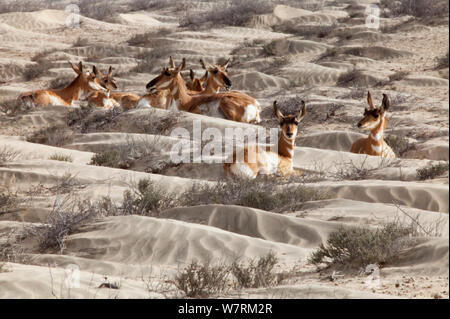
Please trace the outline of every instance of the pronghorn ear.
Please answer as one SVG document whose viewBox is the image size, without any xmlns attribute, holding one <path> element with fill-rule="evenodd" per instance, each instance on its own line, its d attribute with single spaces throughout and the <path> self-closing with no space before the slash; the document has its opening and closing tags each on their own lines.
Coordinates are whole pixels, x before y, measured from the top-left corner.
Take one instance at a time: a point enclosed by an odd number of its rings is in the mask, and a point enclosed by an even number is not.
<svg viewBox="0 0 450 319">
<path fill-rule="evenodd" d="M 207 70 L 208 69 L 203 59 L 201 59 L 199 60 L 201 65 L 203 69 Z"/>
<path fill-rule="evenodd" d="M 382 107 L 383 111 L 388 111 L 388 110 L 390 106 L 390 101 L 387 95 L 383 93 Z"/>
<path fill-rule="evenodd" d="M 81 74 L 83 71 L 83 66 L 82 61 L 80 61 L 78 67 Z"/>
<path fill-rule="evenodd" d="M 227 69 L 228 65 L 230 61 L 230 57 L 225 63 L 221 65 L 224 69 Z"/>
<path fill-rule="evenodd" d="M 186 63 L 186 59 L 184 57 L 182 61 L 182 62 L 175 71 L 177 73 L 181 72 L 185 67 Z"/>
<path fill-rule="evenodd" d="M 301 99 L 301 103 L 298 115 L 296 116 L 296 120 L 299 122 L 305 117 L 306 113 L 306 105 L 304 101 L 302 100 Z"/>
<path fill-rule="evenodd" d="M 172 56 L 169 57 L 169 62 L 170 68 L 176 69 L 174 68 L 176 67 L 175 64 L 174 60 Z"/>
<path fill-rule="evenodd" d="M 81 72 L 78 66 L 77 66 L 70 61 L 68 61 L 68 62 L 74 71 L 79 75 Z"/>
<path fill-rule="evenodd" d="M 193 81 L 195 76 L 195 74 L 193 70 L 191 68 L 190 71 L 190 75 L 189 73 L 191 81 Z"/>
<path fill-rule="evenodd" d="M 94 64 L 93 68 L 93 72 L 97 77 L 99 74 L 99 73 L 97 68 Z"/>
<path fill-rule="evenodd" d="M 368 91 L 367 100 L 367 101 L 369 105 L 370 109 L 375 109 L 372 99 L 370 91 Z"/>
<path fill-rule="evenodd" d="M 280 110 L 279 109 L 277 105 L 277 101 L 274 101 L 273 106 L 274 110 L 274 114 L 278 119 L 281 122 L 282 121 L 284 117 Z"/>
<path fill-rule="evenodd" d="M 112 66 L 110 66 L 108 70 L 108 76 L 109 78 L 112 74 Z"/>
<path fill-rule="evenodd" d="M 203 82 L 207 80 L 208 75 L 208 71 L 205 71 L 205 73 L 201 79 L 199 80 L 202 81 L 203 81 Z"/>
</svg>

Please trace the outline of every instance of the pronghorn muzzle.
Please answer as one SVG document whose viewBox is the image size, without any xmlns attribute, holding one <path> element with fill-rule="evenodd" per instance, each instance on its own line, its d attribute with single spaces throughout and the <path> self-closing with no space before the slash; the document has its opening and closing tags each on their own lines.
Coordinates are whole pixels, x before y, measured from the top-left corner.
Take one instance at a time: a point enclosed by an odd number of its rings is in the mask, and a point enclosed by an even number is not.
<svg viewBox="0 0 450 319">
<path fill-rule="evenodd" d="M 232 85 L 231 81 L 227 76 L 223 75 L 223 79 L 225 84 L 225 88 L 227 91 L 231 89 Z"/>
</svg>

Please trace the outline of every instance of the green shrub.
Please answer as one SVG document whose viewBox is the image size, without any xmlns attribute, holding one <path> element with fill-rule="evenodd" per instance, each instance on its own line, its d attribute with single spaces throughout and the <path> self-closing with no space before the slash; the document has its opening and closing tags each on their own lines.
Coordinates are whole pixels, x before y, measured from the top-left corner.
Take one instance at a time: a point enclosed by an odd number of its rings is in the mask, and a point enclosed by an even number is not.
<svg viewBox="0 0 450 319">
<path fill-rule="evenodd" d="M 444 163 L 433 164 L 429 166 L 419 169 L 417 169 L 417 176 L 419 180 L 423 180 L 432 179 L 437 177 L 449 171 L 449 161 Z"/>
</svg>

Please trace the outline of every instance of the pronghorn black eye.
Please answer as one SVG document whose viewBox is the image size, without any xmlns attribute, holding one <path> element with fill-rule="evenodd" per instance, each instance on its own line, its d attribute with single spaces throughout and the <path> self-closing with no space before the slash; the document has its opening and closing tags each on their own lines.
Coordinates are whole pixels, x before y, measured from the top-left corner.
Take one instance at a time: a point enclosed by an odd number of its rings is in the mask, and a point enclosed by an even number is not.
<svg viewBox="0 0 450 319">
<path fill-rule="evenodd" d="M 170 76 L 171 75 L 167 70 L 164 74 L 167 76 Z"/>
<path fill-rule="evenodd" d="M 376 118 L 378 118 L 379 114 L 375 113 L 373 116 Z"/>
<path fill-rule="evenodd" d="M 217 68 L 216 70 L 215 68 L 213 71 L 214 74 L 217 74 L 218 72 Z"/>
<path fill-rule="evenodd" d="M 294 121 L 294 123 L 297 127 L 299 124 L 299 122 L 298 121 Z"/>
</svg>

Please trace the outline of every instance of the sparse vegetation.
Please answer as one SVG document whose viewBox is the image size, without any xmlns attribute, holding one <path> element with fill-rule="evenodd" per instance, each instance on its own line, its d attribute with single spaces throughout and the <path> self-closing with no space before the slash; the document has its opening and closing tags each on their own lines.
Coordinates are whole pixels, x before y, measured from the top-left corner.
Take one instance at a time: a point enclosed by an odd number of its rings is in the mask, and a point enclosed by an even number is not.
<svg viewBox="0 0 450 319">
<path fill-rule="evenodd" d="M 269 254 L 256 260 L 252 260 L 246 265 L 242 263 L 234 262 L 231 267 L 231 271 L 237 281 L 238 286 L 241 288 L 252 288 L 267 287 L 275 285 L 277 282 L 277 276 L 274 271 L 274 267 L 278 264 L 278 260 L 274 253 L 270 252 Z"/>
<path fill-rule="evenodd" d="M 49 157 L 49 160 L 54 160 L 58 161 L 71 162 L 73 161 L 73 158 L 69 155 L 67 155 L 55 153 Z"/>
<path fill-rule="evenodd" d="M 405 153 L 409 151 L 414 149 L 414 145 L 410 143 L 408 139 L 404 136 L 398 135 L 389 134 L 384 137 L 385 142 L 390 146 L 398 158 L 399 157 L 403 157 Z"/>
<path fill-rule="evenodd" d="M 303 25 L 299 24 L 285 23 L 287 24 L 282 24 L 278 26 L 275 26 L 275 31 L 293 34 L 297 36 L 301 36 L 308 39 L 313 38 L 324 38 L 330 35 L 337 28 L 337 24 L 323 25 Z"/>
<path fill-rule="evenodd" d="M 127 41 L 129 45 L 133 46 L 146 47 L 152 48 L 155 47 L 155 41 L 161 38 L 166 36 L 172 32 L 171 29 L 167 28 L 159 28 L 158 30 L 154 31 L 147 32 L 142 34 L 136 34 L 134 35 Z"/>
<path fill-rule="evenodd" d="M 197 298 L 203 298 L 217 295 L 227 290 L 227 283 L 230 271 L 229 267 L 223 266 L 200 265 L 196 262 L 192 262 L 182 271 L 176 276 L 173 282 L 177 288 L 185 293 L 186 297 Z"/>
<path fill-rule="evenodd" d="M 47 72 L 52 66 L 52 64 L 49 60 L 45 59 L 39 59 L 33 64 L 32 64 L 26 68 L 23 74 L 24 78 L 26 81 L 30 81 L 35 79 L 41 76 Z"/>
<path fill-rule="evenodd" d="M 117 13 L 112 2 L 107 0 L 98 0 L 94 1 L 90 0 L 80 0 L 78 4 L 80 10 L 80 14 L 87 17 L 101 21 L 114 22 L 116 17 Z"/>
<path fill-rule="evenodd" d="M 348 86 L 357 87 L 366 86 L 367 82 L 366 77 L 362 71 L 357 69 L 353 69 L 346 72 L 340 74 L 337 80 L 337 85 L 340 86 Z"/>
<path fill-rule="evenodd" d="M 14 149 L 8 146 L 3 146 L 1 147 L 0 148 L 0 167 L 6 164 L 15 160 L 20 156 L 21 152 Z"/>
<path fill-rule="evenodd" d="M 52 127 L 45 128 L 28 136 L 26 140 L 29 142 L 43 144 L 47 145 L 60 147 L 70 143 L 73 137 L 73 133 L 65 127 L 61 126 L 50 126 Z"/>
<path fill-rule="evenodd" d="M 0 112 L 2 112 L 8 115 L 13 115 L 20 111 L 21 107 L 22 106 L 20 101 L 17 99 L 13 99 L 9 100 L 5 100 L 0 102 Z"/>
<path fill-rule="evenodd" d="M 55 90 L 62 89 L 68 87 L 70 83 L 74 80 L 74 77 L 72 76 L 61 76 L 52 80 L 49 85 L 50 89 Z"/>
<path fill-rule="evenodd" d="M 437 68 L 439 69 L 448 68 L 449 66 L 449 51 L 447 51 L 446 55 L 441 57 L 437 59 Z"/>
<path fill-rule="evenodd" d="M 44 225 L 35 226 L 35 225 L 29 227 L 26 231 L 28 236 L 34 236 L 37 238 L 40 250 L 43 252 L 57 248 L 60 254 L 62 254 L 65 248 L 65 242 L 66 236 L 78 229 L 83 225 L 90 221 L 94 220 L 101 217 L 100 212 L 96 206 L 87 200 L 82 200 L 73 196 L 73 194 L 69 194 L 66 196 L 57 198 L 54 203 L 51 211 Z"/>
<path fill-rule="evenodd" d="M 139 60 L 137 65 L 131 69 L 131 72 L 143 73 L 152 72 L 156 69 L 158 64 L 157 61 L 170 56 L 173 52 L 173 47 L 169 46 L 165 46 L 161 47 L 156 47 L 149 51 L 143 53 L 137 56 Z"/>
<path fill-rule="evenodd" d="M 12 210 L 17 208 L 19 203 L 18 197 L 17 194 L 9 192 L 0 192 L 0 214 L 8 213 Z"/>
<path fill-rule="evenodd" d="M 423 180 L 432 179 L 440 176 L 449 171 L 449 161 L 441 163 L 443 162 L 437 164 L 433 164 L 423 168 L 417 169 L 417 176 L 419 180 Z"/>
<path fill-rule="evenodd" d="M 86 38 L 78 37 L 76 41 L 71 45 L 74 47 L 84 47 L 88 45 L 89 44 L 89 40 Z"/>
<path fill-rule="evenodd" d="M 93 156 L 91 160 L 90 165 L 103 166 L 115 168 L 120 168 L 125 169 L 130 167 L 130 162 L 129 157 L 127 152 L 121 152 L 117 150 L 109 150 L 98 153 Z"/>
<path fill-rule="evenodd" d="M 434 0 L 430 2 L 429 0 L 400 0 L 396 1 L 386 0 L 382 0 L 381 5 L 388 10 L 384 13 L 389 16 L 395 16 L 408 15 L 420 18 L 428 17 L 443 16 L 448 15 L 449 9 L 449 0 Z"/>
<path fill-rule="evenodd" d="M 413 228 L 409 226 L 403 226 L 397 223 L 390 223 L 376 229 L 360 227 L 354 227 L 342 228 L 330 234 L 325 245 L 321 244 L 317 250 L 313 252 L 310 258 L 310 262 L 316 265 L 324 263 L 328 265 L 332 265 L 344 268 L 358 268 L 373 264 L 383 265 L 395 261 L 401 251 L 405 248 L 410 246 L 413 242 L 409 237 L 413 232 Z"/>
<path fill-rule="evenodd" d="M 218 3 L 208 11 L 203 13 L 194 12 L 188 13 L 180 23 L 180 27 L 197 27 L 206 24 L 218 26 L 219 25 L 242 26 L 249 22 L 253 16 L 270 12 L 273 7 L 269 2 L 262 0 L 231 0 L 226 2 Z"/>
</svg>

